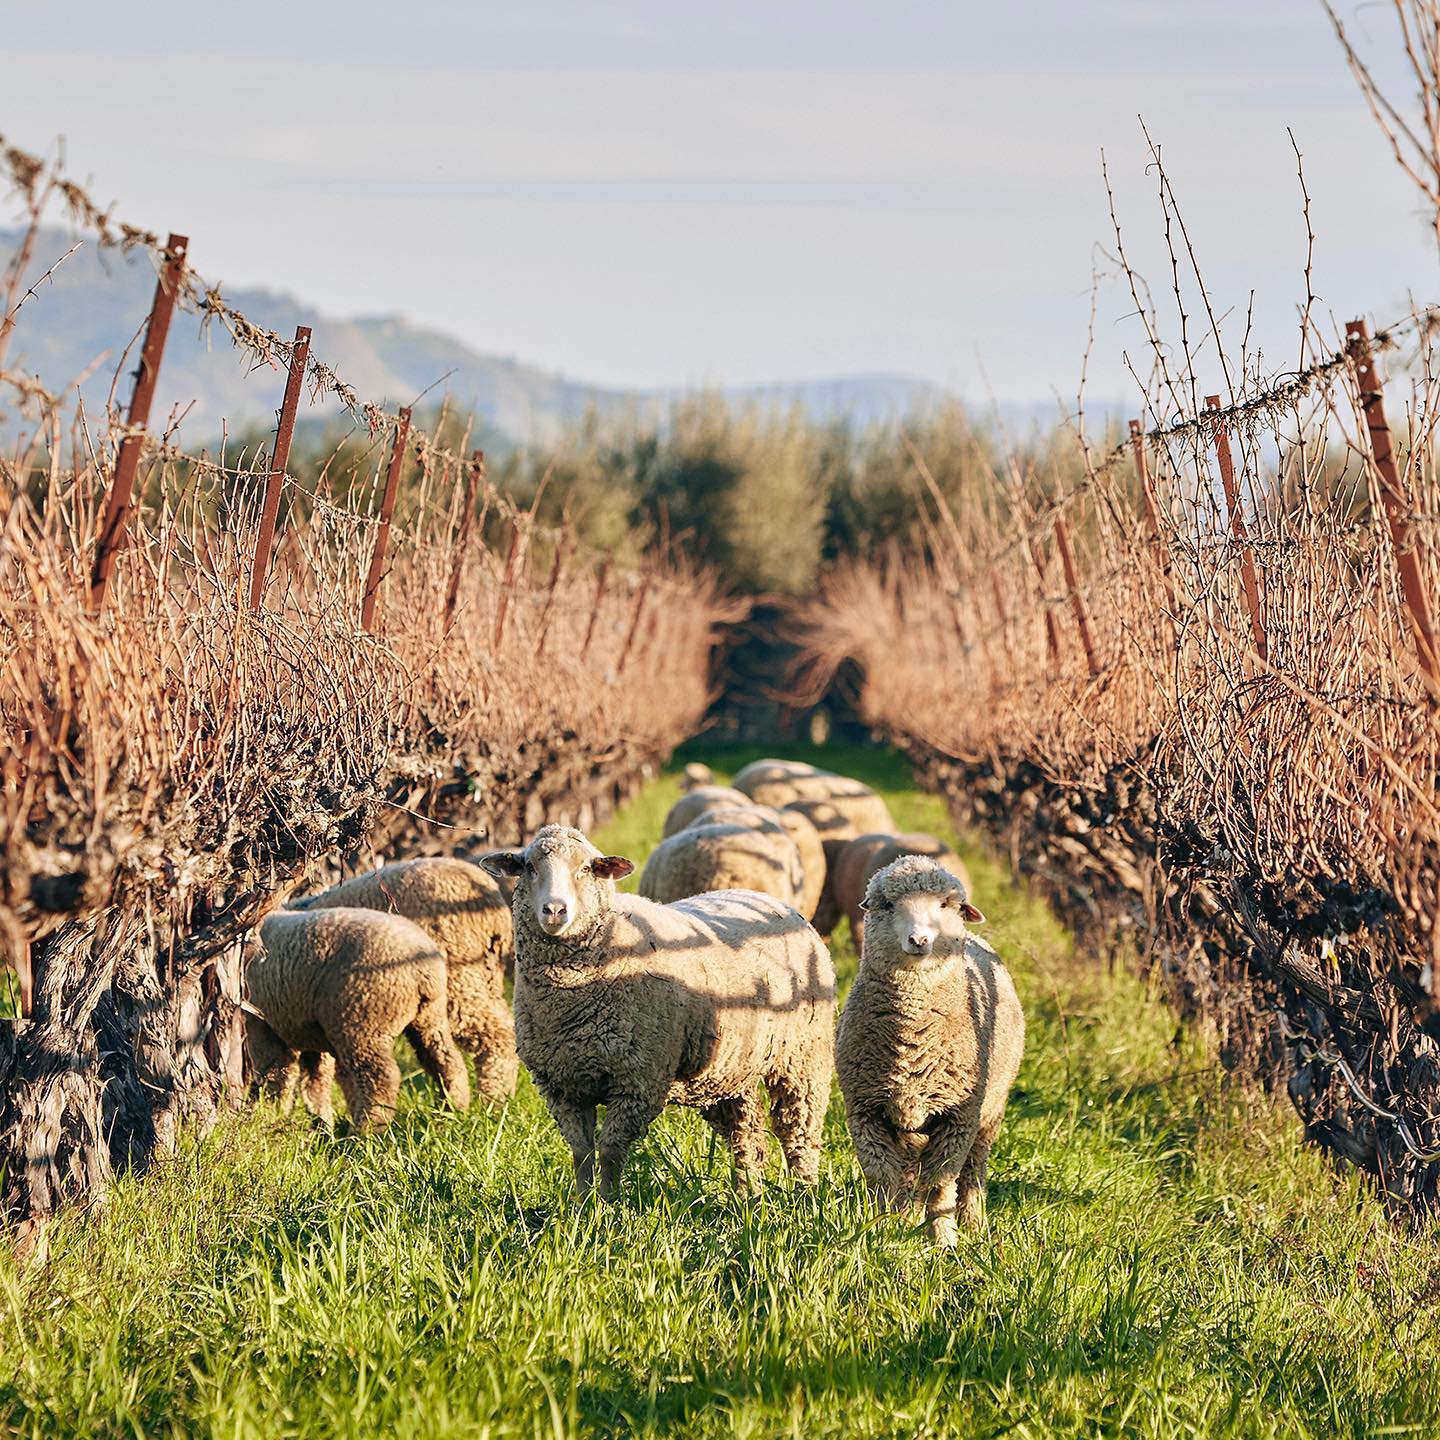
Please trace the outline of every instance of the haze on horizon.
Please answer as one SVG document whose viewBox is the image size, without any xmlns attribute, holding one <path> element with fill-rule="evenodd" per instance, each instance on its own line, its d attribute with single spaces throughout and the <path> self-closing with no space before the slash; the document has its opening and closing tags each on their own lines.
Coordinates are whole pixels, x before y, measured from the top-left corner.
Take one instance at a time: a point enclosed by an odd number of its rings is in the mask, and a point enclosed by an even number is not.
<svg viewBox="0 0 1440 1440">
<path fill-rule="evenodd" d="M 64 136 L 70 169 L 137 224 L 189 233 L 194 264 L 208 278 L 287 291 L 338 316 L 394 312 L 492 351 L 605 385 L 740 384 L 881 372 L 905 373 L 1016 404 L 1074 394 L 1085 344 L 1097 247 L 1113 243 L 1099 156 L 1105 149 L 1132 257 L 1159 285 L 1168 270 L 1140 114 L 1162 148 L 1218 310 L 1242 315 L 1254 294 L 1256 332 L 1274 369 L 1294 357 L 1306 238 L 1288 126 L 1304 155 L 1317 240 L 1315 282 L 1321 314 L 1377 313 L 1382 320 L 1433 286 L 1435 255 L 1414 195 L 1372 124 L 1317 0 L 1214 0 L 1203 8 L 1140 0 L 1034 0 L 1025 6 L 838 0 L 684 8 L 658 0 L 530 0 L 525 6 L 355 3 L 340 11 L 266 0 L 211 13 L 163 0 L 135 12 L 87 0 L 63 8 L 0 0 L 4 88 L 0 134 L 33 150 Z M 1089 386 L 1101 398 L 1131 395 L 1122 353 L 1142 348 L 1129 296 L 1112 283 L 1102 294 Z M 1382 55 L 1395 50 L 1384 9 L 1341 0 L 1345 20 Z"/>
</svg>

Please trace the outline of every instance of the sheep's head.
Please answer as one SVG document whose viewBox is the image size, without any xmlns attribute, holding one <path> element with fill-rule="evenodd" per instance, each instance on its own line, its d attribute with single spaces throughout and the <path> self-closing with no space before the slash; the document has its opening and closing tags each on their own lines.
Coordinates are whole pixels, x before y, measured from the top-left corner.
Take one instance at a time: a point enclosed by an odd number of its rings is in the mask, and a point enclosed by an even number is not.
<svg viewBox="0 0 1440 1440">
<path fill-rule="evenodd" d="M 633 872 L 633 863 L 624 857 L 603 855 L 579 830 L 552 824 L 541 829 L 524 849 L 495 851 L 480 857 L 483 868 L 499 881 L 514 881 L 513 907 L 524 907 L 547 937 L 560 938 L 590 929 L 611 906 L 615 882 Z"/>
<path fill-rule="evenodd" d="M 899 967 L 913 967 L 964 952 L 968 923 L 981 923 L 985 916 L 970 902 L 961 881 L 928 857 L 905 856 L 877 872 L 870 880 L 861 907 L 866 914 L 862 957 L 869 962 Z"/>
</svg>

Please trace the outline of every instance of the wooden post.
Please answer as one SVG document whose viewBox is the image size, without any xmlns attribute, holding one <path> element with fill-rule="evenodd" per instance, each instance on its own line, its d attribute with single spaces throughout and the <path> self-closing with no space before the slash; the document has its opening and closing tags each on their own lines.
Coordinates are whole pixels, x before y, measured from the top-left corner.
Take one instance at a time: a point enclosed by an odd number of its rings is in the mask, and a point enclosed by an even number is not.
<svg viewBox="0 0 1440 1440">
<path fill-rule="evenodd" d="M 261 607 L 267 579 L 282 486 L 286 476 L 296 416 L 308 358 L 312 330 L 304 325 L 296 328 L 286 387 L 280 411 L 253 562 L 249 603 L 252 611 Z"/>
<path fill-rule="evenodd" d="M 556 548 L 549 580 L 546 599 L 541 618 L 536 649 L 537 656 L 542 652 L 546 641 L 557 590 L 568 555 L 571 540 L 568 523 L 561 531 L 556 540 Z"/>
<path fill-rule="evenodd" d="M 497 651 L 502 643 L 511 595 L 516 581 L 516 570 L 525 522 L 521 513 L 517 511 L 512 518 L 512 533 L 507 556 L 497 615 L 493 646 Z"/>
<path fill-rule="evenodd" d="M 1255 649 L 1263 661 L 1268 659 L 1268 639 L 1263 623 L 1258 582 L 1241 504 L 1227 432 L 1222 421 L 1216 418 L 1214 434 L 1216 453 L 1227 503 L 1232 534 L 1241 548 L 1241 573 Z M 1207 411 L 1219 412 L 1220 396 L 1206 396 Z"/>
<path fill-rule="evenodd" d="M 588 652 L 600 613 L 606 586 L 614 556 L 607 554 L 602 563 L 598 576 L 592 610 L 581 652 L 583 658 Z"/>
<path fill-rule="evenodd" d="M 402 471 L 411 418 L 411 410 L 407 407 L 399 411 L 374 547 L 366 580 L 361 613 L 361 628 L 373 632 L 375 610 L 379 587 L 383 576 L 387 546 L 400 475 Z"/>
<path fill-rule="evenodd" d="M 1026 538 L 1030 556 L 1040 582 L 1039 591 L 1046 627 L 1047 650 L 1051 663 L 1058 663 L 1060 652 L 1060 645 L 1058 625 L 1053 609 L 1046 600 L 1044 592 L 1046 579 L 1046 568 L 1042 555 L 1033 535 Z"/>
<path fill-rule="evenodd" d="M 1383 391 L 1365 320 L 1353 320 L 1347 327 L 1347 350 L 1355 369 L 1359 396 L 1369 432 L 1370 443 L 1405 601 L 1413 631 L 1420 664 L 1433 689 L 1440 684 L 1440 662 L 1430 604 L 1420 563 L 1419 537 L 1409 521 L 1410 505 L 1394 457 L 1393 443 L 1384 410 Z"/>
<path fill-rule="evenodd" d="M 647 569 L 641 582 L 634 615 L 617 666 L 617 676 L 623 674 L 640 625 L 646 601 L 653 582 L 653 571 Z"/>
<path fill-rule="evenodd" d="M 473 453 L 467 472 L 465 497 L 447 591 L 443 620 L 442 633 L 448 633 L 452 625 L 458 598 L 458 590 L 472 528 L 475 522 L 475 508 L 478 492 L 485 479 L 486 465 L 483 450 L 477 449 Z"/>
<path fill-rule="evenodd" d="M 1089 618 L 1079 587 L 1073 553 L 1070 545 L 1067 528 L 1063 516 L 1056 514 L 1054 527 L 1056 542 L 1078 632 L 1092 678 L 1098 675 L 1099 671 Z"/>
<path fill-rule="evenodd" d="M 1140 481 L 1147 521 L 1157 561 L 1161 567 L 1167 600 L 1173 613 L 1176 606 L 1171 554 L 1160 524 L 1158 499 L 1149 469 L 1143 428 L 1140 419 L 1133 419 L 1128 423 L 1137 474 Z"/>
<path fill-rule="evenodd" d="M 116 557 L 126 540 L 133 490 L 144 438 L 174 306 L 184 275 L 189 238 L 171 233 L 167 241 L 164 264 L 156 286 L 127 417 L 127 428 L 119 446 L 112 485 L 98 541 L 91 577 L 90 609 L 98 613 L 105 605 Z"/>
</svg>

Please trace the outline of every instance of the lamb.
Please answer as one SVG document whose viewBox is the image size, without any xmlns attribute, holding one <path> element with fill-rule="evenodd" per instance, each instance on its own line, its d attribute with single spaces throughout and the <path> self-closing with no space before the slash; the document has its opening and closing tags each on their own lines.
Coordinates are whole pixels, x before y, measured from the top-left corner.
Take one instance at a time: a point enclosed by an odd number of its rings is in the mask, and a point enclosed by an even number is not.
<svg viewBox="0 0 1440 1440">
<path fill-rule="evenodd" d="M 863 900 L 870 877 L 904 855 L 923 855 L 933 860 L 958 878 L 968 894 L 971 889 L 970 877 L 962 861 L 941 841 L 933 836 L 918 832 L 907 832 L 896 835 L 881 833 L 862 834 L 840 847 L 833 869 L 832 893 L 836 910 L 849 918 L 853 940 L 858 953 L 863 941 Z"/>
<path fill-rule="evenodd" d="M 487 1101 L 502 1102 L 514 1092 L 518 1071 L 511 1014 L 504 996 L 505 963 L 514 943 L 509 901 L 491 876 L 478 866 L 453 858 L 429 857 L 394 863 L 353 878 L 319 894 L 291 902 L 291 909 L 308 911 L 339 906 L 393 912 L 417 923 L 440 947 L 446 959 L 449 1024 L 456 1043 L 474 1057 L 477 1090 Z"/>
<path fill-rule="evenodd" d="M 868 917 L 858 975 L 840 1019 L 835 1058 L 850 1132 L 864 1176 L 883 1205 L 906 1212 L 923 1204 L 935 1245 L 952 1246 L 957 1238 L 956 1212 L 970 1228 L 983 1223 L 987 1160 L 1023 1053 L 1025 1021 L 1012 981 L 992 949 L 967 932 L 966 924 L 984 920 L 957 878 L 928 858 L 911 856 L 892 863 L 872 877 L 864 899 Z"/>
<path fill-rule="evenodd" d="M 336 907 L 306 911 L 274 911 L 262 920 L 247 959 L 246 1039 L 254 1074 L 265 1090 L 289 1110 L 304 1066 L 307 1092 L 328 1111 L 328 1097 L 313 1094 L 328 1074 L 321 1054 L 334 1055 L 336 1072 L 355 1127 L 363 1133 L 383 1128 L 395 1112 L 401 1076 L 392 1051 L 397 1037 L 405 1033 L 426 1071 L 442 1085 L 451 1104 L 463 1110 L 470 1102 L 469 1077 L 452 1037 L 446 1013 L 446 967 L 442 951 L 422 929 L 405 918 L 368 909 Z"/>
<path fill-rule="evenodd" d="M 667 838 L 694 823 L 708 811 L 726 807 L 745 807 L 752 803 L 747 795 L 731 787 L 709 784 L 688 789 L 667 813 L 662 830 L 662 838 Z"/>
<path fill-rule="evenodd" d="M 629 1152 L 668 1103 L 697 1109 L 731 1147 L 737 1181 L 754 1190 L 764 1167 L 766 1143 L 758 1083 L 768 1089 L 773 1127 L 792 1173 L 803 1184 L 817 1181 L 821 1138 L 833 1067 L 834 973 L 827 950 L 799 913 L 770 896 L 740 890 L 708 894 L 667 905 L 616 892 L 615 883 L 635 868 L 625 857 L 602 855 L 581 832 L 555 825 L 543 827 L 524 849 L 494 852 L 481 860 L 492 875 L 517 879 L 513 905 L 516 940 L 515 1016 L 518 1051 L 572 1152 L 577 1188 L 583 1198 L 598 1184 L 601 1198 L 614 1197 Z M 596 1109 L 607 1107 L 597 1146 Z"/>
<path fill-rule="evenodd" d="M 732 811 L 708 813 L 690 827 L 662 841 L 650 854 L 639 882 L 640 895 L 664 903 L 719 890 L 751 890 L 770 895 L 797 909 L 805 891 L 805 875 L 799 850 L 780 821 L 747 805 Z M 720 813 L 733 817 L 728 820 L 717 820 Z"/>
</svg>

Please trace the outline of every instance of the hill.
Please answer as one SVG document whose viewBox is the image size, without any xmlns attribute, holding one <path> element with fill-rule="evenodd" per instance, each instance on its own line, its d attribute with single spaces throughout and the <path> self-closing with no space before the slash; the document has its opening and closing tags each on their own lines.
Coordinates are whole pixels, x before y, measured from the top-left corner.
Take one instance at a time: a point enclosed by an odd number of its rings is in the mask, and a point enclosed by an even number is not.
<svg viewBox="0 0 1440 1440">
<path fill-rule="evenodd" d="M 413 324 L 401 316 L 330 317 L 291 296 L 263 289 L 226 289 L 226 299 L 255 322 L 288 336 L 302 323 L 315 330 L 315 352 L 355 386 L 362 397 L 393 408 L 428 390 L 433 401 L 448 390 L 454 403 L 517 443 L 549 443 L 592 408 L 607 416 L 626 412 L 658 421 L 681 390 L 627 390 L 581 382 L 511 358 L 480 352 L 461 339 Z M 124 355 L 147 315 L 155 273 L 149 255 L 105 252 L 87 242 L 25 303 L 7 363 L 37 376 L 53 391 L 77 382 L 91 414 L 103 408 Z M 203 335 L 194 317 L 179 316 L 169 337 L 153 419 L 157 425 L 184 411 L 183 432 L 192 446 L 270 423 L 279 401 L 283 378 L 252 374 L 218 325 Z M 863 427 L 934 407 L 945 393 L 926 381 L 895 375 L 858 375 L 805 382 L 726 388 L 732 402 L 782 408 L 797 406 L 819 424 L 844 417 Z M 33 283 L 74 241 L 65 231 L 50 228 L 41 234 L 25 283 Z M 0 258 L 13 256 L 21 238 L 19 230 L 0 230 Z M 130 387 L 122 379 L 117 392 L 123 401 Z"/>
</svg>

